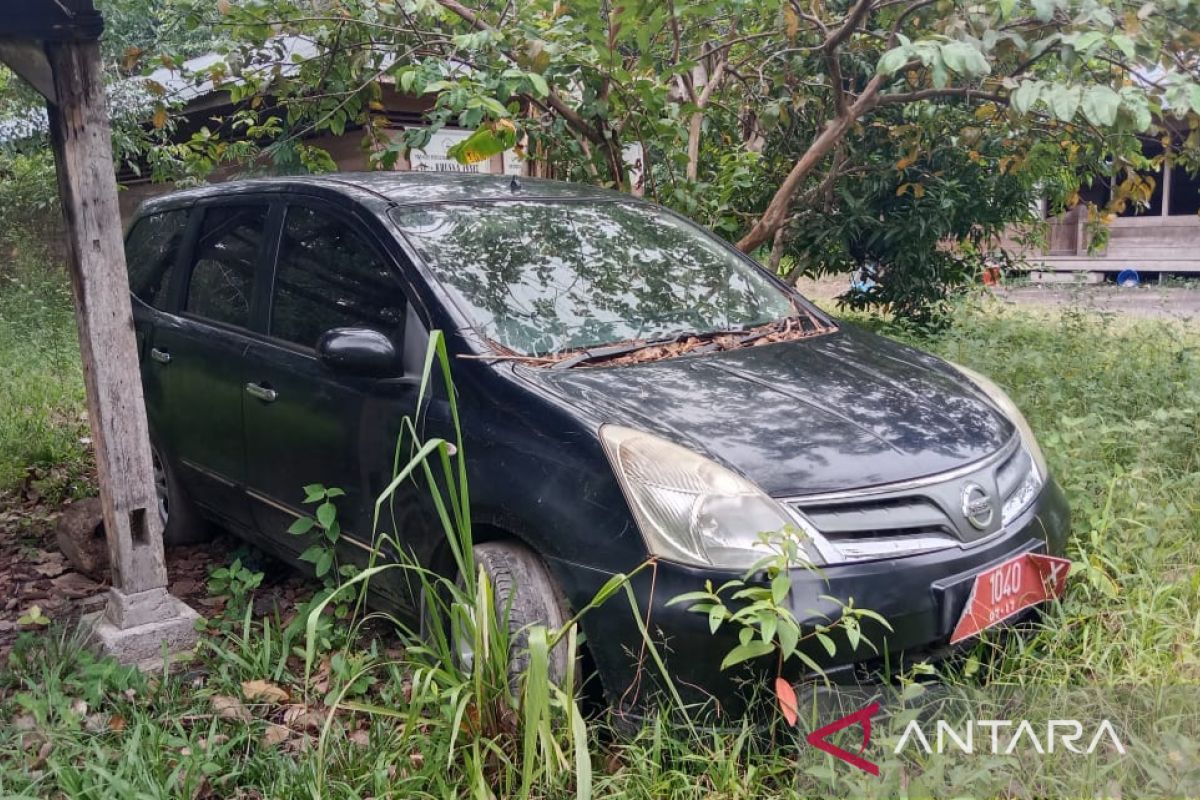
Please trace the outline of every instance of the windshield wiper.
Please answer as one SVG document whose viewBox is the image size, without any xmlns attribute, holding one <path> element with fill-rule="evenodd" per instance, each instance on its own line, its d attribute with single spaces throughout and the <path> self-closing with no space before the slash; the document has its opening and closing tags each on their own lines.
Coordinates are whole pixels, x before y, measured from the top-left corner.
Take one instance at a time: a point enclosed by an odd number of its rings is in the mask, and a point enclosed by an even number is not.
<svg viewBox="0 0 1200 800">
<path fill-rule="evenodd" d="M 558 361 L 551 365 L 550 369 L 567 369 L 587 362 L 620 356 L 650 347 L 665 345 L 679 341 L 677 336 L 665 338 L 587 348 L 565 359 Z"/>
<path fill-rule="evenodd" d="M 749 333 L 743 325 L 729 328 L 700 332 L 688 330 L 674 331 L 660 338 L 587 348 L 572 356 L 552 364 L 550 369 L 567 369 L 593 361 L 614 358 L 651 347 L 674 344 L 687 339 L 710 339 L 723 335 L 745 335 Z"/>
</svg>

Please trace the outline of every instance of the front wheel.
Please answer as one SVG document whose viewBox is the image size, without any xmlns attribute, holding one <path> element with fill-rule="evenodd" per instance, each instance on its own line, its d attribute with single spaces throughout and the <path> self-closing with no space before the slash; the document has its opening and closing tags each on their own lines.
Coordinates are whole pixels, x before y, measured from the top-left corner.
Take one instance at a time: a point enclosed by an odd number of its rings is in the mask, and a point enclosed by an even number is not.
<svg viewBox="0 0 1200 800">
<path fill-rule="evenodd" d="M 507 627 L 510 636 L 508 673 L 510 686 L 518 686 L 520 678 L 529 667 L 528 632 L 530 626 L 540 624 L 552 632 L 561 628 L 569 618 L 569 613 L 560 591 L 541 559 L 524 545 L 507 541 L 480 543 L 472 548 L 476 564 L 484 570 L 493 589 L 496 614 L 507 613 Z M 548 667 L 549 679 L 560 686 L 567 675 L 568 657 L 565 639 L 550 650 Z M 461 637 L 455 644 L 460 664 L 469 665 L 474 657 L 470 642 Z"/>
<path fill-rule="evenodd" d="M 163 457 L 157 445 L 152 445 L 152 461 L 156 498 L 157 512 L 162 523 L 164 545 L 169 546 L 195 543 L 207 540 L 211 534 L 208 526 L 179 482 L 169 461 Z"/>
</svg>

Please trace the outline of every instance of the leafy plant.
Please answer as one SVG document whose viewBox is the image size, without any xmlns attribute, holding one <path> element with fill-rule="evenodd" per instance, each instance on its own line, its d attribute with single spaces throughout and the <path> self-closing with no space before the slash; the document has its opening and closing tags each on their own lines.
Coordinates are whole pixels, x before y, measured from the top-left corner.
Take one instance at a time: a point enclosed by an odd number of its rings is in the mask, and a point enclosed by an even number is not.
<svg viewBox="0 0 1200 800">
<path fill-rule="evenodd" d="M 211 570 L 208 585 L 209 592 L 216 595 L 230 595 L 232 606 L 240 610 L 245 607 L 253 593 L 261 584 L 264 577 L 262 572 L 249 569 L 243 565 L 241 559 L 237 558 L 228 567 L 219 567 Z"/>
<path fill-rule="evenodd" d="M 289 527 L 287 533 L 304 537 L 316 531 L 316 541 L 299 556 L 300 560 L 313 564 L 317 578 L 328 579 L 327 585 L 334 585 L 338 574 L 353 575 L 352 564 L 342 568 L 337 565 L 337 544 L 341 536 L 341 529 L 334 500 L 346 494 L 341 488 L 328 488 L 321 484 L 311 484 L 304 487 L 305 495 L 304 504 L 316 505 L 314 516 L 297 518 Z"/>
<path fill-rule="evenodd" d="M 825 677 L 825 669 L 804 649 L 809 640 L 818 643 L 830 658 L 838 655 L 838 632 L 855 654 L 862 645 L 878 652 L 871 640 L 863 636 L 861 622 L 869 619 L 888 631 L 892 629 L 884 618 L 871 610 L 854 607 L 853 598 L 844 600 L 828 596 L 819 598 L 841 607 L 836 617 L 812 609 L 806 612 L 812 617 L 823 617 L 827 622 L 802 624 L 789 602 L 793 585 L 793 570 L 799 567 L 820 574 L 805 554 L 804 533 L 789 525 L 781 531 L 760 533 L 759 541 L 768 553 L 739 578 L 732 579 L 715 588 L 708 580 L 704 590 L 686 593 L 670 599 L 668 605 L 690 603 L 688 611 L 707 616 L 711 633 L 715 635 L 726 625 L 737 629 L 738 643 L 722 659 L 721 670 L 729 669 L 744 662 L 770 655 L 776 655 L 777 674 L 781 675 L 787 662 L 796 659 L 815 676 Z"/>
</svg>

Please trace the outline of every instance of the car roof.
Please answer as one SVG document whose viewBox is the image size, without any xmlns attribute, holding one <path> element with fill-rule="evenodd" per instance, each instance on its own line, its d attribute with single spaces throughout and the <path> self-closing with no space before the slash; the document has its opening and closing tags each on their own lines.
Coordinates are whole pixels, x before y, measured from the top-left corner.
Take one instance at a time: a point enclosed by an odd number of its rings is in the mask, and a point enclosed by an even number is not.
<svg viewBox="0 0 1200 800">
<path fill-rule="evenodd" d="M 606 200 L 631 198 L 625 194 L 582 184 L 533 178 L 467 173 L 377 171 L 373 172 L 345 172 L 299 176 L 228 181 L 174 192 L 146 201 L 139 214 L 187 205 L 209 198 L 225 198 L 245 193 L 277 192 L 281 194 L 302 194 L 312 191 L 350 196 L 367 206 L 380 208 L 441 202 L 488 201 L 515 199 Z"/>
</svg>

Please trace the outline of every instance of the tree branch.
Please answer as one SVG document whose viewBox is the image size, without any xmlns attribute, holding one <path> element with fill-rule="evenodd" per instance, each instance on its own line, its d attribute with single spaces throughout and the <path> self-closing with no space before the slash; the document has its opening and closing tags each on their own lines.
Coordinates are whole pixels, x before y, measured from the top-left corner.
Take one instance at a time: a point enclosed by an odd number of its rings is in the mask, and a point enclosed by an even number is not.
<svg viewBox="0 0 1200 800">
<path fill-rule="evenodd" d="M 588 122 L 574 109 L 567 104 L 552 88 L 545 101 L 552 109 L 589 140 L 596 144 L 607 147 L 606 139 L 601 132 Z M 455 14 L 478 30 L 482 31 L 495 32 L 494 28 L 481 18 L 473 11 L 456 0 L 436 0 L 440 5 Z M 505 56 L 516 64 L 516 59 L 511 53 L 505 52 Z"/>
</svg>

